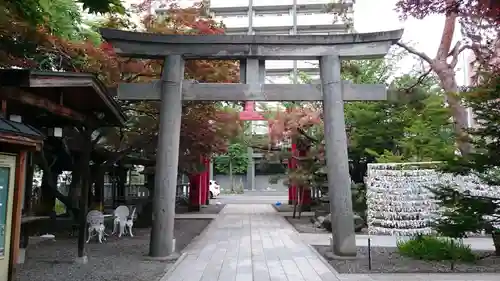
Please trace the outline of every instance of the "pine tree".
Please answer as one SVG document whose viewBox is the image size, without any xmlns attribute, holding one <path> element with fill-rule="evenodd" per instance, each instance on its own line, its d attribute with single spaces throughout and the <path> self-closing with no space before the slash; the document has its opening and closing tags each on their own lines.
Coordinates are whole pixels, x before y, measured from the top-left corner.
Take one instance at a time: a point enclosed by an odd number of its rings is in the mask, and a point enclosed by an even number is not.
<svg viewBox="0 0 500 281">
<path fill-rule="evenodd" d="M 469 132 L 474 149 L 469 155 L 457 157 L 448 161 L 444 168 L 446 172 L 477 175 L 483 182 L 492 186 L 500 186 L 500 107 L 500 75 L 484 80 L 481 86 L 466 93 L 466 102 L 472 109 L 475 115 L 476 124 Z M 460 191 L 453 186 L 440 186 L 431 188 L 444 212 L 441 218 L 437 219 L 435 227 L 440 234 L 447 236 L 461 238 L 472 232 L 478 232 L 484 230 L 492 235 L 496 251 L 496 255 L 500 255 L 500 229 L 494 226 L 500 224 L 500 200 L 497 198 L 473 195 L 470 191 Z"/>
</svg>

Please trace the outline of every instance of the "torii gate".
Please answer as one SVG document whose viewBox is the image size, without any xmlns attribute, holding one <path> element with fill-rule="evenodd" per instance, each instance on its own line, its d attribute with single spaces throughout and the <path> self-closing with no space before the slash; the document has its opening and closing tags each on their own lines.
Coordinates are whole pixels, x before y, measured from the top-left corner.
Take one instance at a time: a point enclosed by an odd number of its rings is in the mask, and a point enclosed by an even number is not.
<svg viewBox="0 0 500 281">
<path fill-rule="evenodd" d="M 138 100 L 161 100 L 159 142 L 153 206 L 153 224 L 150 247 L 150 255 L 158 258 L 172 256 L 174 249 L 174 230 L 176 186 L 178 166 L 180 129 L 182 110 L 182 100 L 239 101 L 323 101 L 328 183 L 332 221 L 332 254 L 342 257 L 356 257 L 356 249 L 351 194 L 351 182 L 349 172 L 343 101 L 364 100 L 385 100 L 387 95 L 385 85 L 358 85 L 340 81 L 341 59 L 365 59 L 380 58 L 386 55 L 392 45 L 401 39 L 403 30 L 362 34 L 280 36 L 276 35 L 201 35 L 197 36 L 181 35 L 168 35 L 123 31 L 111 29 L 101 29 L 101 34 L 113 46 L 116 53 L 121 56 L 141 58 L 164 59 L 162 75 L 160 80 L 148 83 L 120 84 L 118 88 L 119 99 Z M 184 79 L 184 59 L 221 59 L 242 60 L 241 75 L 245 84 L 193 83 Z M 301 84 L 264 84 L 265 59 L 272 60 L 304 60 L 319 59 L 321 85 Z"/>
</svg>

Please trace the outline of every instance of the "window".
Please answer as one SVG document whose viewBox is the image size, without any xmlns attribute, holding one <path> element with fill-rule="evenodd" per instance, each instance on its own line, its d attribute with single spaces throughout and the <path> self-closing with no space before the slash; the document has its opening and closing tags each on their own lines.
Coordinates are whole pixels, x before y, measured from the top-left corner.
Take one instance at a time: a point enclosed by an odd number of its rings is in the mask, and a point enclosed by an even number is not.
<svg viewBox="0 0 500 281">
<path fill-rule="evenodd" d="M 254 11 L 255 15 L 260 17 L 265 15 L 268 16 L 283 16 L 290 15 L 290 11 L 288 10 L 273 10 L 269 11 Z"/>
<path fill-rule="evenodd" d="M 216 13 L 215 16 L 226 18 L 224 17 L 244 17 L 248 16 L 248 13 L 246 11 L 242 11 L 240 12 L 226 12 Z"/>
<path fill-rule="evenodd" d="M 320 9 L 304 9 L 302 10 L 298 10 L 297 13 L 299 15 L 305 15 L 320 14 L 324 14 L 325 12 L 324 10 Z"/>
</svg>

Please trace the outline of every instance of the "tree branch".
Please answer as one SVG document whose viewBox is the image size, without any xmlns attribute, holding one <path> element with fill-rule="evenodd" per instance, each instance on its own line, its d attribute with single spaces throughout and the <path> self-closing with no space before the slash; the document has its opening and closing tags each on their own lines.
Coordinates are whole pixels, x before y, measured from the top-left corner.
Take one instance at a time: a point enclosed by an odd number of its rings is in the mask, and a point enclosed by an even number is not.
<svg viewBox="0 0 500 281">
<path fill-rule="evenodd" d="M 410 53 L 419 57 L 426 61 L 428 64 L 432 65 L 433 61 L 429 56 L 422 52 L 420 52 L 413 48 L 401 42 L 395 43 Z"/>
<path fill-rule="evenodd" d="M 312 142 L 315 143 L 320 143 L 320 141 L 313 137 L 309 135 L 301 128 L 297 128 L 297 131 L 307 139 Z"/>
<path fill-rule="evenodd" d="M 459 41 L 457 41 L 455 45 L 448 55 L 448 57 L 450 56 L 452 57 L 452 61 L 450 63 L 450 67 L 455 68 L 458 62 L 459 57 L 460 53 L 465 49 L 463 47 L 462 49 L 461 42 Z"/>
<path fill-rule="evenodd" d="M 419 77 L 415 83 L 403 90 L 406 92 L 409 92 L 414 89 L 414 88 L 422 83 L 427 76 L 431 73 L 432 69 L 433 68 L 429 68 L 427 71 L 420 76 Z"/>
</svg>

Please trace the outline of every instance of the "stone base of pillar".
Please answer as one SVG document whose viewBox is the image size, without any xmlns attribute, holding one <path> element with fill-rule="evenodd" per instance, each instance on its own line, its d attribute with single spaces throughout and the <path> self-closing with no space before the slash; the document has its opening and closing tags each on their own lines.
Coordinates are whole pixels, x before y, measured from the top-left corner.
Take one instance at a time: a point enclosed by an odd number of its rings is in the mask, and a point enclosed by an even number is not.
<svg viewBox="0 0 500 281">
<path fill-rule="evenodd" d="M 325 256 L 330 259 L 343 260 L 354 260 L 358 258 L 357 253 L 356 247 L 355 246 L 353 250 L 352 248 L 352 253 L 350 254 L 339 255 L 338 253 L 335 253 L 334 244 L 333 246 L 333 241 L 332 237 L 329 238 L 330 244 L 330 252 L 325 253 Z"/>
<path fill-rule="evenodd" d="M 87 264 L 88 262 L 88 257 L 86 256 L 81 256 L 83 257 L 79 257 L 75 258 L 74 262 L 77 264 Z"/>
<path fill-rule="evenodd" d="M 332 252 L 326 252 L 325 255 L 326 258 L 336 260 L 355 260 L 359 258 L 356 256 L 342 256 L 336 255 Z M 333 251 L 333 248 L 332 249 Z"/>
<path fill-rule="evenodd" d="M 180 256 L 180 254 L 175 252 L 168 256 L 162 257 L 156 257 L 146 256 L 145 258 L 146 260 L 155 261 L 176 261 Z"/>
</svg>

